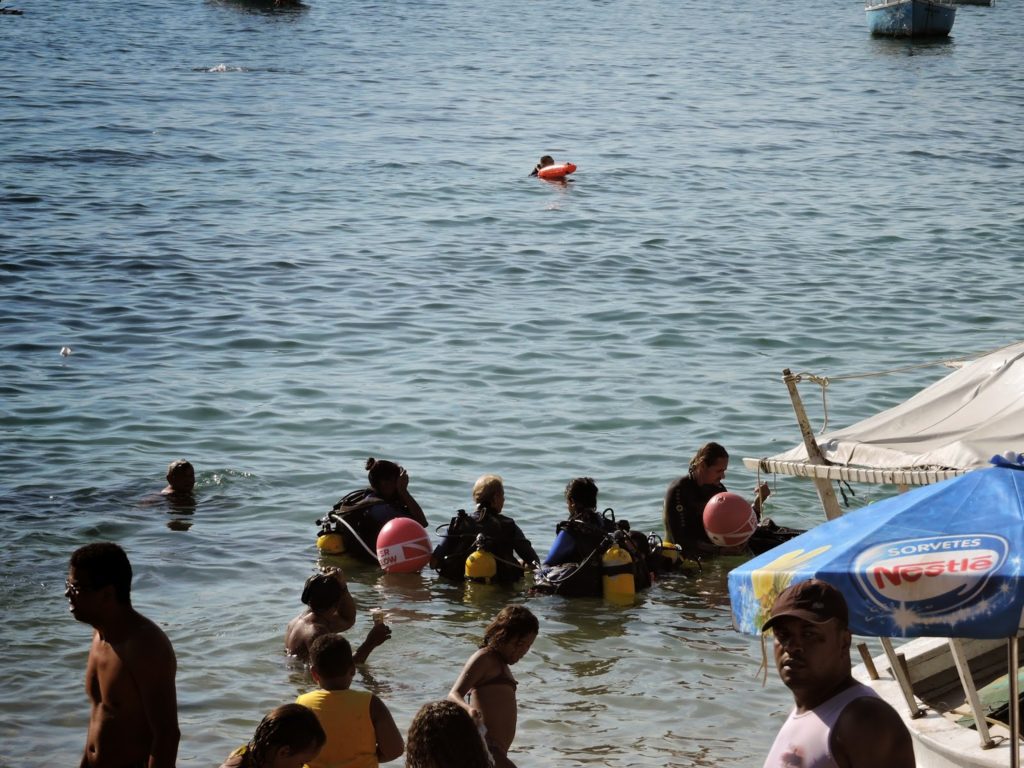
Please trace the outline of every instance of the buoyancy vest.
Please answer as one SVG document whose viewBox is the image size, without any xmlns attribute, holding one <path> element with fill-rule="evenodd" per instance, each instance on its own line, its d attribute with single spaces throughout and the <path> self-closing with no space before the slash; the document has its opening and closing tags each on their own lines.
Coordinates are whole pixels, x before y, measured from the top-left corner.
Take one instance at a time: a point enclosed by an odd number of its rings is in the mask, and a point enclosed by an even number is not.
<svg viewBox="0 0 1024 768">
<path fill-rule="evenodd" d="M 329 532 L 340 534 L 345 542 L 345 553 L 365 562 L 377 562 L 375 553 L 377 537 L 385 524 L 392 519 L 405 516 L 405 512 L 377 496 L 371 487 L 351 492 L 338 501 L 324 520 L 324 527 L 320 533 Z"/>
<path fill-rule="evenodd" d="M 635 589 L 639 591 L 650 586 L 651 578 L 648 560 L 650 549 L 647 537 L 640 533 L 630 531 L 628 520 L 615 521 L 613 511 L 607 508 L 602 516 L 594 511 L 559 523 L 556 527 L 556 538 L 536 582 L 538 592 L 561 594 L 571 596 L 601 596 L 603 592 L 601 556 L 612 542 L 613 535 L 617 537 L 619 544 L 631 557 Z"/>
<path fill-rule="evenodd" d="M 460 509 L 447 526 L 442 539 L 433 554 L 434 567 L 440 575 L 456 580 L 463 580 L 466 558 L 474 551 L 477 538 L 483 536 L 483 549 L 495 556 L 497 569 L 494 581 L 509 582 L 520 579 L 524 570 L 516 564 L 515 555 L 517 551 L 523 558 L 537 560 L 530 544 L 514 521 L 506 516 L 478 508 L 477 513 L 470 515 Z"/>
<path fill-rule="evenodd" d="M 610 535 L 614 530 L 614 523 L 593 511 L 561 522 L 556 527 L 556 538 L 535 581 L 535 588 L 537 592 L 573 596 L 585 596 L 600 597 L 603 592 L 602 582 L 601 555 L 611 542 Z"/>
</svg>

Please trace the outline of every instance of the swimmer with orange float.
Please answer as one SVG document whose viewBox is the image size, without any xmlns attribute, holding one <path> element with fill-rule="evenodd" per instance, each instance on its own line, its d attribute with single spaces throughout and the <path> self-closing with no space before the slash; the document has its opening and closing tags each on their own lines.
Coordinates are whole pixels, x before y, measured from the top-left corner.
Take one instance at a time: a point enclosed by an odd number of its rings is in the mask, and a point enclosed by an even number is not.
<svg viewBox="0 0 1024 768">
<path fill-rule="evenodd" d="M 565 177 L 577 170 L 577 165 L 569 163 L 556 164 L 550 155 L 545 155 L 540 160 L 531 173 L 530 176 L 536 176 L 544 180 L 566 180 Z"/>
</svg>

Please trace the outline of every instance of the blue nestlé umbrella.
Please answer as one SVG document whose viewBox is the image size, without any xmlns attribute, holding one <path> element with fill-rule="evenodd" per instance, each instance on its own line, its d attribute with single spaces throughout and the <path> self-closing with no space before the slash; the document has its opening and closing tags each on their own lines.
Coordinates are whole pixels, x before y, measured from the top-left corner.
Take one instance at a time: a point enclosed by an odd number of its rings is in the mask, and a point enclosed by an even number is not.
<svg viewBox="0 0 1024 768">
<path fill-rule="evenodd" d="M 855 634 L 882 637 L 1012 638 L 1021 630 L 1024 593 L 1020 581 L 1024 560 L 1024 467 L 996 461 L 1002 466 L 982 469 L 872 504 L 816 527 L 731 571 L 728 580 L 735 626 L 741 631 L 757 635 L 776 596 L 791 583 L 814 577 L 823 579 L 840 589 L 849 604 L 850 628 Z"/>
</svg>

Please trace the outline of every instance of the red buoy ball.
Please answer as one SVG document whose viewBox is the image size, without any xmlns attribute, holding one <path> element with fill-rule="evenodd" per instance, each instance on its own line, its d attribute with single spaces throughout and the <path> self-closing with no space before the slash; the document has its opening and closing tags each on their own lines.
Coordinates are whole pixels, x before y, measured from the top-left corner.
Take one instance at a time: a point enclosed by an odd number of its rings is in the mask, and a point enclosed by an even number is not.
<svg viewBox="0 0 1024 768">
<path fill-rule="evenodd" d="M 714 544 L 725 547 L 736 547 L 745 544 L 750 538 L 757 526 L 757 518 L 751 505 L 740 495 L 730 492 L 723 492 L 715 495 L 707 503 L 703 512 L 703 521 L 706 532 Z"/>
<path fill-rule="evenodd" d="M 385 524 L 379 533 L 376 544 L 377 555 L 381 568 L 387 573 L 407 573 L 420 571 L 429 561 L 432 549 L 428 531 L 413 519 L 403 517 L 394 519 Z"/>
</svg>

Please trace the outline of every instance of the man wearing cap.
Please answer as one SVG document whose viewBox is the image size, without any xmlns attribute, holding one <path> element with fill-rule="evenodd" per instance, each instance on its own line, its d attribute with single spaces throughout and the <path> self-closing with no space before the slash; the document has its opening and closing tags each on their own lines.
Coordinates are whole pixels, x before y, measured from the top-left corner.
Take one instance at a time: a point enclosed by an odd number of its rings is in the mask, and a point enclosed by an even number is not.
<svg viewBox="0 0 1024 768">
<path fill-rule="evenodd" d="M 764 768 L 914 768 L 915 762 L 911 737 L 897 712 L 869 687 L 855 681 L 851 674 L 851 634 L 848 628 L 848 609 L 842 594 L 827 582 L 813 579 L 792 585 L 778 596 L 761 632 L 771 629 L 774 635 L 774 657 L 780 677 L 794 695 L 795 707 L 779 732 L 764 764 Z"/>
</svg>

